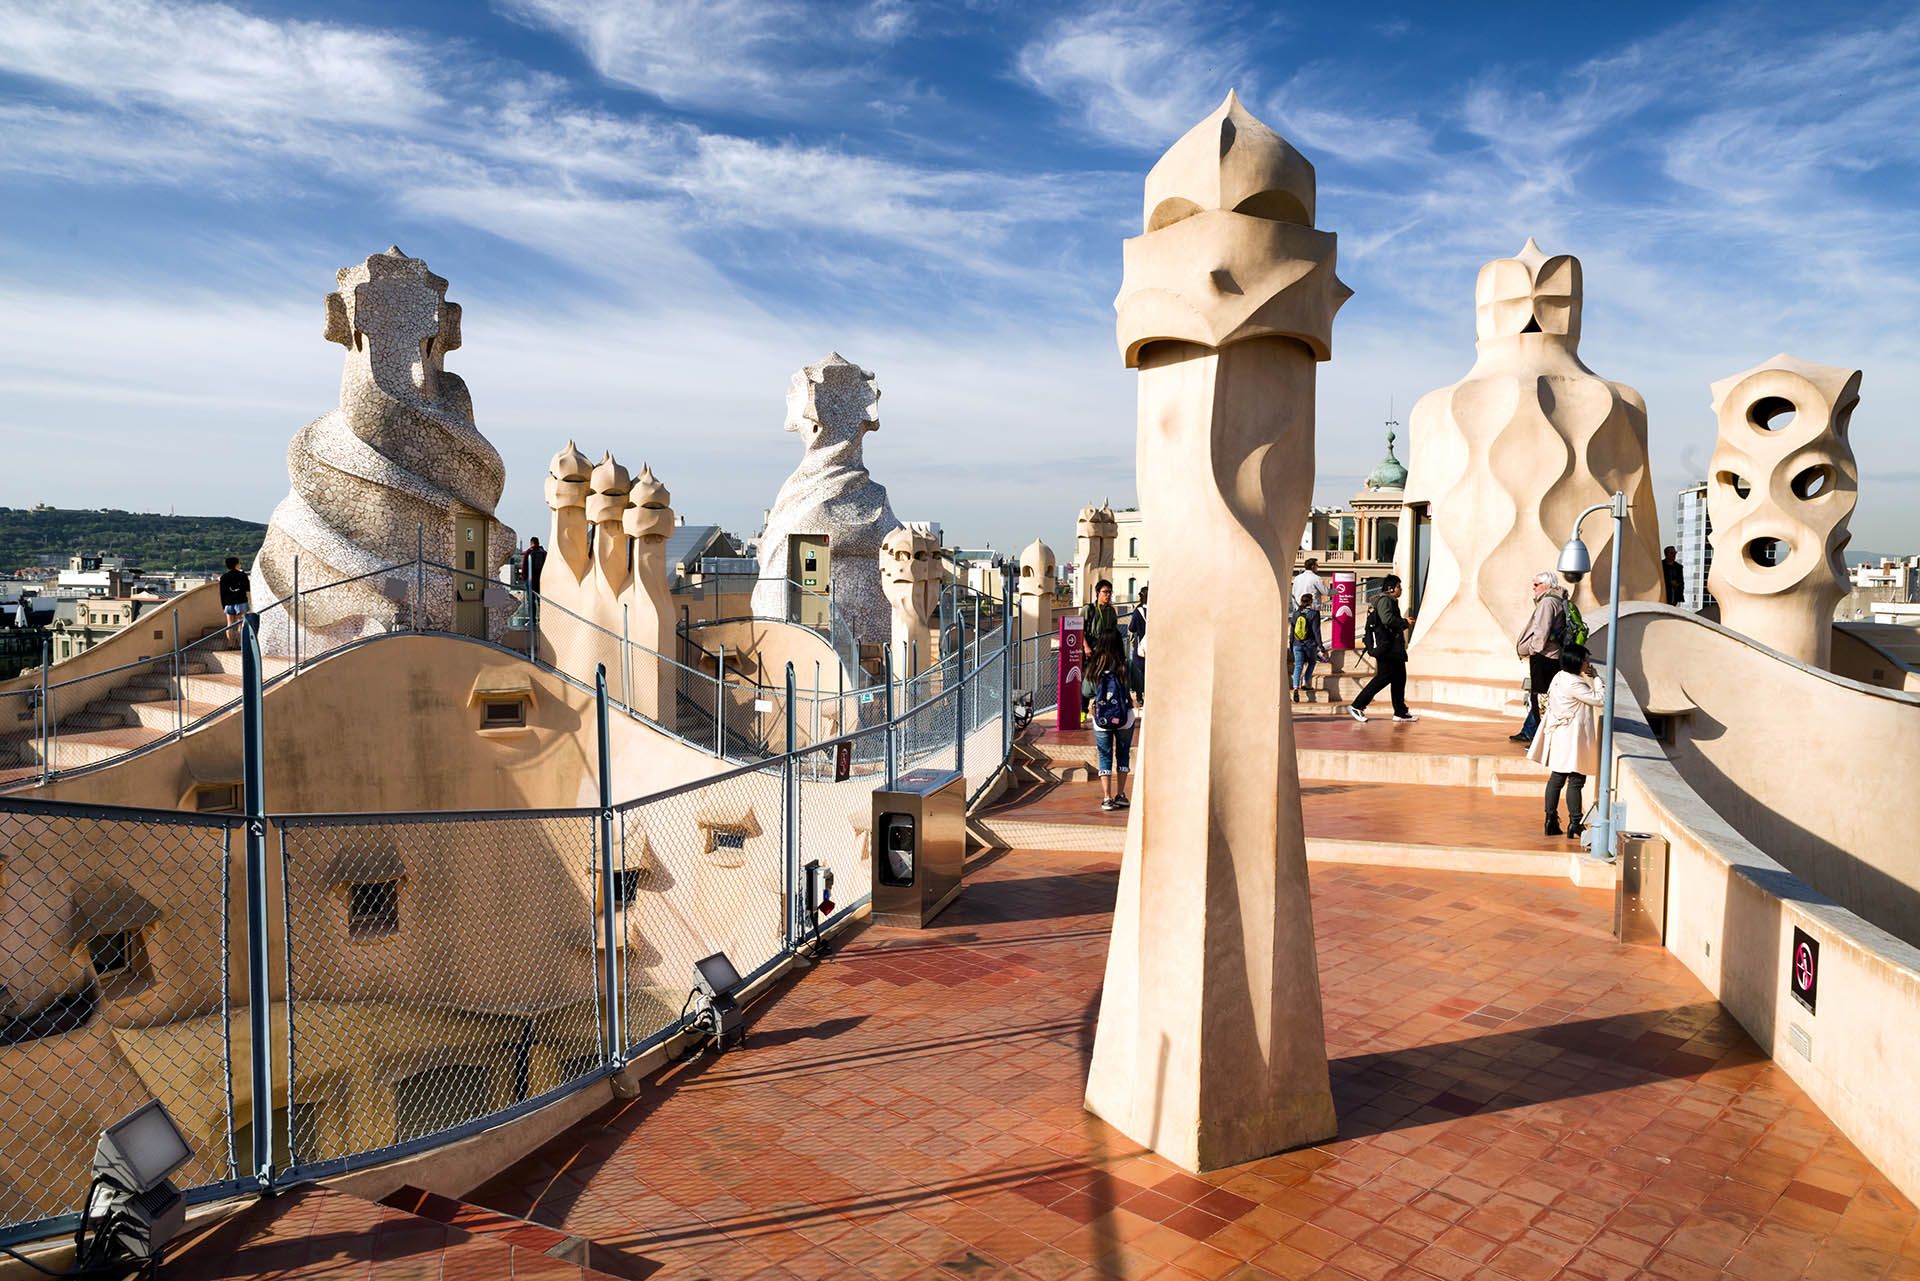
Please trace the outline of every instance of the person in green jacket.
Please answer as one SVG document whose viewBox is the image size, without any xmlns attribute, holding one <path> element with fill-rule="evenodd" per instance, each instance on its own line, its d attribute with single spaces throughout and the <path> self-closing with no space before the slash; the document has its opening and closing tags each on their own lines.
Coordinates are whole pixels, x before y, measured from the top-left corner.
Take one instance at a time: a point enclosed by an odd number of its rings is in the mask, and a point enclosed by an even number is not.
<svg viewBox="0 0 1920 1281">
<path fill-rule="evenodd" d="M 1097 651 L 1103 643 L 1119 640 L 1119 627 L 1117 611 L 1112 601 L 1113 589 L 1111 581 L 1102 578 L 1096 585 L 1095 600 L 1084 608 L 1084 652 L 1090 654 Z"/>
</svg>

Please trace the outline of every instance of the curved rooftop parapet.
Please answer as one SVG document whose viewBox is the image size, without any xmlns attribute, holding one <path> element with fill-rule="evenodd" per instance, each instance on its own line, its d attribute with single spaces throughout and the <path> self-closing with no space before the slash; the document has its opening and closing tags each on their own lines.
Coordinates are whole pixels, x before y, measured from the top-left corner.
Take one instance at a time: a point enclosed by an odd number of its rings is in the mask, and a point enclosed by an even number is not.
<svg viewBox="0 0 1920 1281">
<path fill-rule="evenodd" d="M 1618 792 L 1628 826 L 1654 832 L 1668 841 L 1661 920 L 1663 940 L 1784 1070 L 1908 1197 L 1920 1195 L 1920 1081 L 1910 1069 L 1920 1050 L 1920 949 L 1824 892 L 1789 863 L 1830 874 L 1837 853 L 1812 839 L 1813 851 L 1764 831 L 1737 805 L 1734 818 L 1701 789 L 1722 790 L 1730 780 L 1724 771 L 1702 765 L 1693 747 L 1661 743 L 1659 705 L 1684 688 L 1723 708 L 1720 689 L 1733 686 L 1759 662 L 1785 664 L 1771 672 L 1776 684 L 1747 687 L 1746 702 L 1783 717 L 1819 715 L 1818 694 L 1798 678 L 1823 682 L 1834 699 L 1875 699 L 1881 715 L 1920 716 L 1920 698 L 1867 686 L 1795 663 L 1711 622 L 1662 606 L 1634 606 L 1623 621 L 1624 683 L 1618 694 Z M 1901 745 L 1860 743 L 1848 762 L 1836 763 L 1791 741 L 1757 740 L 1748 753 L 1798 777 L 1787 804 L 1799 823 L 1818 822 L 1826 805 L 1851 799 L 1864 811 L 1883 805 L 1889 794 L 1858 791 L 1860 776 L 1911 766 L 1914 737 Z M 1715 674 L 1689 664 L 1686 682 L 1661 681 L 1691 649 L 1688 640 L 1710 647 L 1734 670 Z M 1795 999 L 1789 983 L 1807 943 L 1817 982 L 1812 1003 Z M 1652 680 L 1637 666 L 1650 638 L 1662 647 Z M 1675 737 L 1690 736 L 1684 725 L 1705 711 L 1700 705 L 1667 719 Z"/>
<path fill-rule="evenodd" d="M 1890 689 L 1836 675 L 1699 616 L 1662 605 L 1624 605 L 1619 663 L 1627 684 L 1644 711 L 1664 722 L 1664 755 L 1694 792 L 1741 835 L 1819 892 L 1907 942 L 1920 941 L 1920 845 L 1913 840 L 1909 816 L 1893 802 L 1910 793 L 1916 763 L 1920 763 L 1920 693 Z"/>
</svg>

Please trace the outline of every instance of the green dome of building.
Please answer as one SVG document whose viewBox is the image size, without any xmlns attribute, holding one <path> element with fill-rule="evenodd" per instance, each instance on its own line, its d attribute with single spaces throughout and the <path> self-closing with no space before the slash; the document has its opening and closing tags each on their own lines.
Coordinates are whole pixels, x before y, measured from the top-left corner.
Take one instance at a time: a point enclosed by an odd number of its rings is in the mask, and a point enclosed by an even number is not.
<svg viewBox="0 0 1920 1281">
<path fill-rule="evenodd" d="M 1387 434 L 1387 455 L 1365 478 L 1365 487 L 1370 490 L 1403 489 L 1408 476 L 1407 468 L 1394 456 L 1393 449 L 1396 434 L 1390 429 Z"/>
</svg>

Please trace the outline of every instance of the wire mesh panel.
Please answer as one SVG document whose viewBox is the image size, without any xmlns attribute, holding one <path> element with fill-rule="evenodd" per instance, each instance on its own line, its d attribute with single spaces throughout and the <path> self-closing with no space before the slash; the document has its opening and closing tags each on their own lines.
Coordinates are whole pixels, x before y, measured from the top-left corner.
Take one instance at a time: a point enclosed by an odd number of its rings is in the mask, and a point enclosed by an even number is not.
<svg viewBox="0 0 1920 1281">
<path fill-rule="evenodd" d="M 604 1060 L 597 933 L 596 814 L 590 810 L 278 818 L 285 893 L 287 1023 L 286 1096 L 293 1166 L 317 1167 L 457 1130 L 597 1070 Z"/>
<path fill-rule="evenodd" d="M 828 744 L 802 754 L 796 760 L 797 790 L 797 846 L 801 863 L 817 860 L 833 873 L 836 915 L 866 899 L 871 894 L 871 797 L 875 789 L 886 785 L 884 735 L 890 731 L 883 726 L 847 740 L 848 774 L 843 780 L 837 777 L 838 744 Z"/>
<path fill-rule="evenodd" d="M 184 1187 L 220 1183 L 233 1177 L 230 1140 L 234 1117 L 227 1045 L 245 1055 L 246 1014 L 231 1001 L 229 860 L 242 846 L 231 820 L 169 813 L 0 800 L 0 1082 L 0 1231 L 78 1210 L 88 1185 L 92 1151 L 101 1129 L 154 1098 L 165 1104 L 195 1152 L 176 1180 Z"/>
<path fill-rule="evenodd" d="M 41 691 L 36 687 L 0 693 L 0 787 L 37 779 L 42 769 L 42 742 Z"/>
<path fill-rule="evenodd" d="M 897 768 L 953 769 L 956 761 L 956 719 L 959 709 L 959 690 L 957 685 L 895 718 Z"/>
<path fill-rule="evenodd" d="M 694 980 L 693 962 L 716 952 L 725 952 L 741 975 L 748 975 L 779 956 L 784 946 L 782 919 L 785 870 L 785 781 L 782 763 L 740 770 L 621 807 L 616 811 L 615 900 L 621 937 L 624 1038 L 632 1048 L 676 1024 Z"/>
</svg>

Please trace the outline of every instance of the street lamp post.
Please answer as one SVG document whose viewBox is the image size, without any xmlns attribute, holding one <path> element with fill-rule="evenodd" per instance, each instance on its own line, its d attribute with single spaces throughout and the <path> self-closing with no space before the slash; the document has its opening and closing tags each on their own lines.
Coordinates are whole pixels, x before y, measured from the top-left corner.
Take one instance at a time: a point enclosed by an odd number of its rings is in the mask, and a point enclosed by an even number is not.
<svg viewBox="0 0 1920 1281">
<path fill-rule="evenodd" d="M 1590 837 L 1590 855 L 1610 862 L 1615 860 L 1616 817 L 1612 789 L 1615 700 L 1618 685 L 1617 660 L 1621 593 L 1620 582 L 1621 551 L 1628 503 L 1623 492 L 1614 492 L 1609 501 L 1589 507 L 1576 518 L 1570 537 L 1564 546 L 1557 566 L 1560 573 L 1576 582 L 1591 571 L 1591 556 L 1580 536 L 1580 527 L 1588 515 L 1610 509 L 1613 521 L 1610 557 L 1610 595 L 1608 615 L 1605 689 L 1601 731 L 1599 788 L 1600 814 Z"/>
</svg>

